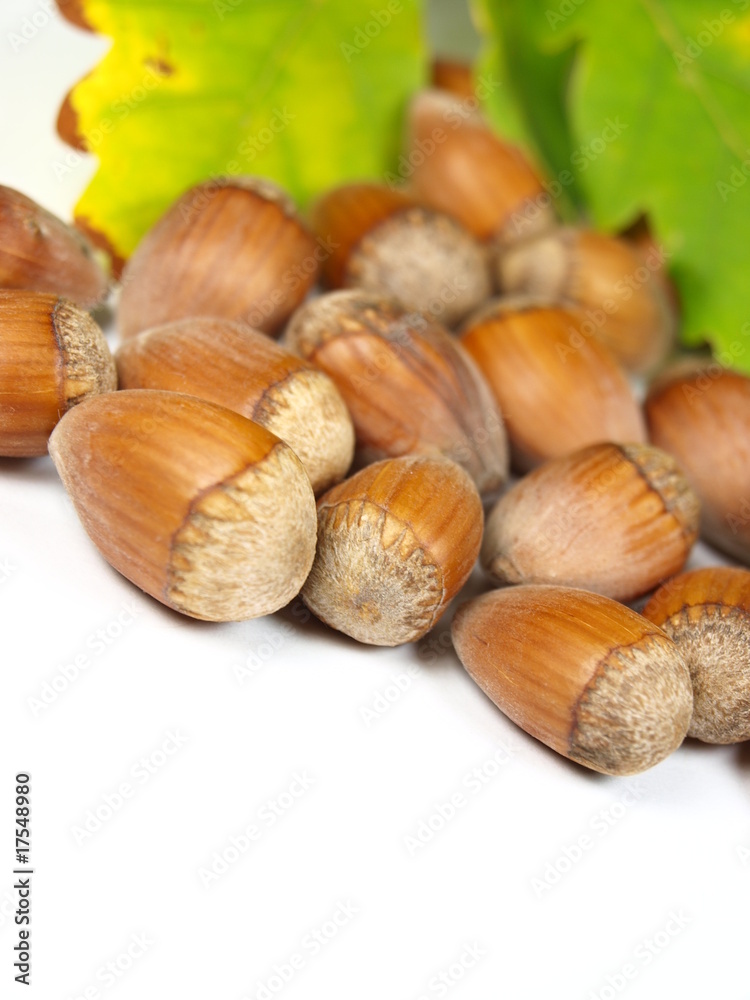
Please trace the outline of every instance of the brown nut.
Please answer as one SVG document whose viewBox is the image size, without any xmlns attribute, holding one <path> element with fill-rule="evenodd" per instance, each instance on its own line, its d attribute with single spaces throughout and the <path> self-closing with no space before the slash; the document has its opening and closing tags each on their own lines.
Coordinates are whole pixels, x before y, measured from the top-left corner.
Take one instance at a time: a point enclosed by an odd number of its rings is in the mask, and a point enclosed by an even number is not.
<svg viewBox="0 0 750 1000">
<path fill-rule="evenodd" d="M 115 365 L 103 334 L 89 314 L 65 299 L 44 293 L 20 290 L 0 290 L 0 455 L 16 457 L 46 455 L 49 435 L 62 414 L 91 394 L 109 392 L 117 388 Z"/>
<path fill-rule="evenodd" d="M 598 772 L 617 775 L 638 773 L 660 762 L 681 744 L 686 734 L 692 709 L 692 693 L 688 670 L 675 644 L 657 627 L 628 608 L 600 595 L 565 587 L 528 585 L 487 593 L 461 606 L 453 620 L 452 633 L 456 651 L 468 673 L 499 709 L 524 730 L 559 753 Z"/>
<path fill-rule="evenodd" d="M 468 475 L 453 462 L 416 456 L 385 460 L 368 467 L 324 495 L 318 502 L 318 541 L 315 562 L 302 591 L 302 598 L 313 613 L 332 627 L 364 643 L 391 646 L 419 639 L 436 624 L 449 603 L 466 581 L 476 561 L 481 539 L 483 520 L 481 501 Z"/>
<path fill-rule="evenodd" d="M 63 417 L 50 439 L 50 452 L 85 529 L 105 559 L 129 580 L 164 604 L 194 618 L 215 621 L 242 620 L 268 614 L 286 605 L 298 592 L 314 560 L 316 522 L 315 501 L 306 472 L 293 451 L 265 428 L 230 410 L 191 396 L 158 390 L 126 390 L 86 400 Z"/>
<path fill-rule="evenodd" d="M 315 282 L 321 249 L 305 227 L 288 195 L 269 181 L 247 176 L 209 180 L 187 191 L 147 233 L 124 268 L 119 313 L 120 332 L 124 339 L 152 327 L 186 317 L 211 316 L 238 321 L 272 334 L 278 331 Z"/>
<path fill-rule="evenodd" d="M 407 151 L 409 189 L 420 202 L 442 212 L 452 215 L 480 240 L 503 244 L 555 225 L 555 216 L 550 197 L 537 174 L 521 150 L 498 137 L 473 107 L 455 95 L 441 90 L 426 90 L 414 97 L 410 110 L 410 130 Z"/>
<path fill-rule="evenodd" d="M 0 288 L 21 289 L 48 293 L 66 297 L 82 308 L 91 308 L 104 300 L 108 289 L 108 278 L 95 256 L 92 247 L 82 234 L 18 191 L 0 185 Z"/>
<path fill-rule="evenodd" d="M 675 642 L 689 669 L 693 685 L 694 705 L 688 735 L 709 743 L 728 744 L 750 739 L 750 572 L 735 568 L 711 567 L 684 573 L 667 582 L 651 599 L 642 614 L 657 625 Z"/>
<path fill-rule="evenodd" d="M 679 290 L 670 276 L 667 265 L 667 254 L 664 247 L 657 239 L 651 227 L 648 217 L 641 215 L 633 223 L 620 233 L 621 237 L 633 247 L 653 272 L 655 280 L 659 283 L 675 317 L 679 320 L 682 310 Z"/>
<path fill-rule="evenodd" d="M 642 416 L 626 376 L 608 350 L 595 339 L 584 332 L 582 314 L 558 306 L 521 299 L 496 300 L 466 322 L 460 340 L 486 378 L 506 423 L 514 467 L 524 471 L 550 458 L 561 456 L 589 444 L 602 441 L 643 442 L 646 435 Z"/>
<path fill-rule="evenodd" d="M 354 430 L 349 413 L 333 381 L 326 374 L 287 351 L 262 333 L 230 321 L 210 318 L 185 319 L 150 330 L 126 341 L 115 354 L 122 389 L 149 388 L 183 392 L 225 406 L 262 425 L 287 443 L 302 461 L 316 493 L 327 489 L 346 475 L 354 454 Z"/>
<path fill-rule="evenodd" d="M 498 583 L 558 584 L 590 590 L 624 602 L 643 594 L 682 568 L 698 535 L 699 502 L 673 458 L 651 445 L 606 443 L 593 445 L 540 466 L 517 483 L 497 503 L 488 517 L 482 549 L 482 565 Z"/>
<path fill-rule="evenodd" d="M 449 58 L 438 57 L 433 60 L 431 68 L 431 76 L 432 86 L 440 90 L 447 91 L 462 100 L 467 101 L 476 101 L 472 64 Z"/>
<path fill-rule="evenodd" d="M 668 374 L 654 384 L 648 393 L 645 409 L 650 438 L 657 446 L 674 455 L 685 472 L 700 500 L 702 509 L 701 532 L 705 540 L 750 565 L 750 378 L 735 372 L 724 370 L 715 364 L 706 368 L 683 373 Z"/>
<path fill-rule="evenodd" d="M 330 293 L 310 301 L 295 314 L 285 333 L 284 344 L 325 371 L 335 382 L 348 407 L 354 423 L 362 462 L 411 453 L 433 455 L 442 454 L 465 467 L 483 494 L 498 489 L 507 476 L 507 446 L 503 422 L 489 390 L 473 362 L 446 330 L 418 314 L 407 313 L 390 301 L 359 290 Z"/>
<path fill-rule="evenodd" d="M 405 308 L 429 313 L 447 325 L 454 325 L 490 296 L 492 290 L 486 252 L 461 225 L 451 217 L 420 206 L 415 200 L 403 193 L 374 182 L 343 185 L 322 196 L 311 208 L 312 227 L 320 238 L 331 242 L 335 248 L 323 264 L 323 276 L 329 288 L 355 287 L 392 298 Z"/>
<path fill-rule="evenodd" d="M 597 338 L 608 347 L 621 364 L 629 370 L 639 372 L 650 370 L 662 362 L 673 346 L 676 333 L 676 317 L 659 280 L 655 277 L 658 267 L 652 265 L 626 240 L 574 227 L 565 227 L 548 231 L 508 246 L 498 257 L 498 277 L 501 290 L 508 294 L 525 294 L 579 307 L 593 327 Z"/>
</svg>

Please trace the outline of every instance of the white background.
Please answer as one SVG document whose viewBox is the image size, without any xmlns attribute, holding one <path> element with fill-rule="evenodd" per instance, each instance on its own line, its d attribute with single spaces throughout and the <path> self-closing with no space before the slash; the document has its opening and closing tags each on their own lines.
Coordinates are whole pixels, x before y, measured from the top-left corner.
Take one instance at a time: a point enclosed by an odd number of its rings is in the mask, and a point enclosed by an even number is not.
<svg viewBox="0 0 750 1000">
<path fill-rule="evenodd" d="M 421 645 L 393 650 L 362 647 L 303 618 L 300 608 L 244 624 L 209 625 L 182 618 L 147 598 L 109 568 L 91 547 L 47 458 L 27 461 L 0 460 L 0 608 L 2 637 L 0 868 L 0 995 L 41 998 L 155 998 L 393 1000 L 448 996 L 457 1000 L 704 997 L 748 1000 L 748 910 L 750 894 L 750 748 L 687 744 L 669 759 L 638 779 L 600 777 L 559 758 L 509 723 L 467 678 L 450 648 L 446 623 Z M 0 16 L 0 179 L 67 217 L 95 167 L 83 158 L 61 178 L 53 168 L 70 152 L 52 134 L 62 94 L 105 52 L 108 43 L 75 30 L 34 0 L 3 0 Z M 31 772 L 33 803 L 33 987 L 13 983 L 12 784 L 17 770 Z M 40 30 L 15 52 L 10 40 L 35 13 Z M 233 863 L 207 886 L 205 873 L 222 853 Z M 436 814 L 454 796 L 459 804 L 448 822 Z"/>
</svg>

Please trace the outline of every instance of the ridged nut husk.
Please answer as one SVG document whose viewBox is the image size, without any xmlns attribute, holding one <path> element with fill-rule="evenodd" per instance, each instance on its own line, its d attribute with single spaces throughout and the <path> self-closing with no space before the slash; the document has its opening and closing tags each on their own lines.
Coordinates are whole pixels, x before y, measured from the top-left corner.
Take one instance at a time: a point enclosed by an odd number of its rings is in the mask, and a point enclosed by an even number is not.
<svg viewBox="0 0 750 1000">
<path fill-rule="evenodd" d="M 325 371 L 335 382 L 353 418 L 361 460 L 367 461 L 413 453 L 445 456 L 461 464 L 475 481 L 481 494 L 497 490 L 506 479 L 508 464 L 507 442 L 502 417 L 484 380 L 465 351 L 445 329 L 416 313 L 407 313 L 395 303 L 360 290 L 333 292 L 311 300 L 296 313 L 285 332 L 284 344 Z"/>
<path fill-rule="evenodd" d="M 507 294 L 522 294 L 547 298 L 580 308 L 599 339 L 628 370 L 638 372 L 651 370 L 663 361 L 673 346 L 676 334 L 676 317 L 658 276 L 660 266 L 649 267 L 649 261 L 624 239 L 573 227 L 563 227 L 540 234 L 508 246 L 498 257 L 498 277 L 500 289 Z"/>
<path fill-rule="evenodd" d="M 318 540 L 315 561 L 301 595 L 315 615 L 332 627 L 364 643 L 387 646 L 416 641 L 434 626 L 468 577 L 478 556 L 483 524 L 482 504 L 472 481 L 460 467 L 450 461 L 415 456 L 386 460 L 368 467 L 329 491 L 318 502 Z"/>
<path fill-rule="evenodd" d="M 62 414 L 92 394 L 110 392 L 117 388 L 115 365 L 103 333 L 88 313 L 67 300 L 50 294 L 21 290 L 0 290 L 0 456 L 26 457 L 46 454 L 48 438 Z"/>
<path fill-rule="evenodd" d="M 237 177 L 208 180 L 185 193 L 142 239 L 124 270 L 119 310 L 120 333 L 125 339 L 146 329 L 187 317 L 212 316 L 237 321 L 272 334 L 278 331 L 315 282 L 323 250 L 303 224 L 290 198 L 280 188 L 263 178 Z"/>
<path fill-rule="evenodd" d="M 600 443 L 543 464 L 514 485 L 496 504 L 487 520 L 482 549 L 482 565 L 498 584 L 558 584 L 590 590 L 620 601 L 628 601 L 647 592 L 683 567 L 698 533 L 699 503 L 673 457 L 650 445 Z"/>
<path fill-rule="evenodd" d="M 121 389 L 150 388 L 187 393 L 232 409 L 267 428 L 290 446 L 304 464 L 316 494 L 342 480 L 351 465 L 354 449 L 354 429 L 346 406 L 333 381 L 325 373 L 286 350 L 263 333 L 230 321 L 205 317 L 182 320 L 146 331 L 122 344 L 116 355 Z"/>
<path fill-rule="evenodd" d="M 53 432 L 49 450 L 85 529 L 105 559 L 133 583 L 164 604 L 194 618 L 216 621 L 242 620 L 268 614 L 286 605 L 299 591 L 312 564 L 315 548 L 316 521 L 314 495 L 301 462 L 287 445 L 263 427 L 226 408 L 183 394 L 142 388 L 91 398 L 68 413 Z"/>
<path fill-rule="evenodd" d="M 644 442 L 646 435 L 643 417 L 626 376 L 610 352 L 586 330 L 582 313 L 553 304 L 522 298 L 497 299 L 466 322 L 461 335 L 461 343 L 471 355 L 490 386 L 506 424 L 513 465 L 523 472 L 546 460 L 600 441 Z"/>
<path fill-rule="evenodd" d="M 0 288 L 32 290 L 66 297 L 82 308 L 91 308 L 104 300 L 108 289 L 108 278 L 97 260 L 90 244 L 81 233 L 16 190 L 0 185 Z"/>
<path fill-rule="evenodd" d="M 443 90 L 424 90 L 413 99 L 410 110 L 405 173 L 410 192 L 423 204 L 455 217 L 480 240 L 503 244 L 517 240 L 554 225 L 555 217 L 551 198 L 538 175 L 520 149 L 502 140 L 476 111 L 474 101 L 467 102 Z"/>
<path fill-rule="evenodd" d="M 650 439 L 659 447 L 674 455 L 685 472 L 701 502 L 702 511 L 701 532 L 706 540 L 741 561 L 750 564 L 750 377 L 723 369 L 715 364 L 685 373 L 667 374 L 652 386 L 646 399 L 645 410 Z"/>
<path fill-rule="evenodd" d="M 323 265 L 324 280 L 329 288 L 359 288 L 392 298 L 405 308 L 427 313 L 449 326 L 458 322 L 490 296 L 492 288 L 486 251 L 454 218 L 421 206 L 403 193 L 375 183 L 355 183 L 339 187 L 322 196 L 311 208 L 312 226 L 319 238 L 335 247 Z"/>
<path fill-rule="evenodd" d="M 675 577 L 656 592 L 643 610 L 643 615 L 657 625 L 675 642 L 689 669 L 693 687 L 694 705 L 688 735 L 709 743 L 730 744 L 750 739 L 750 571 L 725 567 L 712 567 L 694 570 Z"/>
<path fill-rule="evenodd" d="M 526 585 L 487 593 L 461 606 L 452 623 L 453 644 L 468 673 L 502 712 L 525 731 L 559 753 L 598 772 L 615 775 L 637 774 L 659 763 L 680 745 L 686 735 L 692 710 L 692 695 L 689 671 L 677 647 L 658 627 L 628 608 L 601 595 L 566 587 Z"/>
</svg>

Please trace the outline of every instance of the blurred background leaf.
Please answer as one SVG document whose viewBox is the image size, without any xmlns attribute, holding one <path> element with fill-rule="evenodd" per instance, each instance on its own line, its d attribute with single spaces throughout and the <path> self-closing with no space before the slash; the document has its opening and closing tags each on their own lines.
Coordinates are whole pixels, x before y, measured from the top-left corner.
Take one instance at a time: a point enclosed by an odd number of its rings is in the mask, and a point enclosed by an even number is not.
<svg viewBox="0 0 750 1000">
<path fill-rule="evenodd" d="M 144 233 L 186 188 L 213 175 L 251 173 L 277 179 L 299 202 L 344 179 L 382 176 L 397 160 L 403 109 L 408 96 L 423 83 L 426 70 L 421 5 L 413 0 L 248 0 L 60 0 L 60 7 L 71 20 L 112 38 L 112 48 L 99 65 L 70 92 L 60 114 L 59 131 L 74 146 L 94 152 L 100 160 L 99 170 L 77 206 L 76 219 L 120 260 L 128 256 Z"/>
<path fill-rule="evenodd" d="M 664 250 L 684 305 L 683 338 L 690 346 L 708 340 L 725 361 L 750 372 L 750 311 L 747 294 L 745 237 L 750 205 L 750 0 L 728 0 L 720 9 L 710 0 L 527 0 L 433 0 L 424 7 L 416 0 L 146 0 L 57 0 L 68 17 L 114 39 L 109 55 L 69 94 L 59 116 L 61 135 L 99 156 L 100 168 L 77 206 L 78 222 L 122 261 L 171 202 L 190 185 L 223 173 L 257 173 L 277 180 L 301 202 L 347 178 L 384 178 L 398 161 L 405 101 L 427 78 L 429 51 L 476 63 L 476 74 L 493 80 L 486 111 L 501 133 L 523 145 L 546 171 L 562 216 L 616 232 L 645 215 Z"/>
<path fill-rule="evenodd" d="M 497 126 L 519 136 L 544 159 L 553 179 L 570 170 L 576 182 L 565 187 L 570 198 L 597 227 L 614 232 L 646 214 L 656 237 L 667 251 L 669 268 L 679 287 L 684 308 L 683 338 L 690 346 L 708 340 L 725 361 L 750 373 L 750 297 L 748 293 L 746 235 L 750 210 L 750 0 L 728 0 L 722 7 L 709 0 L 568 0 L 477 0 L 477 20 L 491 35 L 482 61 L 496 68 L 515 98 L 511 115 L 499 100 L 488 107 Z"/>
</svg>

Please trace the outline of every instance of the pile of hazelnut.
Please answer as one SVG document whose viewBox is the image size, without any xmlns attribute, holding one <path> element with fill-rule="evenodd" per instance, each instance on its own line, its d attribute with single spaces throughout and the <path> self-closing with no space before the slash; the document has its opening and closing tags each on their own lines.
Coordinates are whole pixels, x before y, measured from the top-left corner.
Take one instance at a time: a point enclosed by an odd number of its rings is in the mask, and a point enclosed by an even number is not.
<svg viewBox="0 0 750 1000">
<path fill-rule="evenodd" d="M 688 735 L 716 744 L 750 739 L 750 571 L 725 566 L 682 572 L 698 534 L 739 561 L 750 562 L 750 379 L 703 359 L 663 366 L 675 346 L 677 298 L 646 230 L 615 237 L 557 224 L 543 181 L 520 151 L 501 140 L 459 95 L 435 88 L 416 95 L 410 110 L 409 176 L 398 189 L 383 183 L 350 183 L 322 195 L 304 220 L 287 195 L 268 180 L 246 177 L 212 179 L 183 194 L 145 237 L 122 272 L 117 313 L 120 344 L 114 356 L 90 311 L 107 297 L 110 282 L 83 236 L 16 191 L 0 188 L 0 455 L 22 457 L 50 453 L 87 533 L 107 561 L 142 590 L 180 613 L 209 621 L 235 621 L 271 614 L 299 595 L 320 620 L 361 642 L 389 646 L 418 640 L 435 627 L 479 560 L 494 588 L 460 606 L 451 625 L 457 655 L 478 685 L 518 726 L 568 757 L 604 774 L 634 774 L 664 759 Z M 644 406 L 636 398 L 632 374 L 651 378 Z"/>
</svg>

